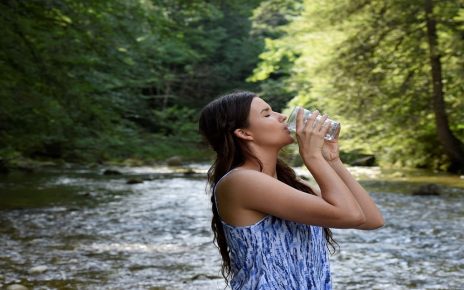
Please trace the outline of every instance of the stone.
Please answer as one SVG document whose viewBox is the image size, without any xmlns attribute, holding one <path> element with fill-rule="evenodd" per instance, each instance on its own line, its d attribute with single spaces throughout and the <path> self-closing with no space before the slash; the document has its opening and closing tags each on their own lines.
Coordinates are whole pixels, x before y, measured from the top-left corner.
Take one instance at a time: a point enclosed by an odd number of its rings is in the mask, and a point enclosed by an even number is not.
<svg viewBox="0 0 464 290">
<path fill-rule="evenodd" d="M 105 171 L 104 169 L 103 175 L 122 175 L 122 173 L 120 171 L 112 169 L 106 169 Z"/>
<path fill-rule="evenodd" d="M 9 285 L 6 289 L 7 290 L 28 290 L 28 288 L 20 284 L 11 284 L 13 285 Z"/>
<path fill-rule="evenodd" d="M 425 184 L 423 185 L 422 185 L 418 188 L 412 192 L 412 195 L 423 196 L 436 196 L 440 195 L 440 189 L 438 185 L 434 184 Z"/>
<path fill-rule="evenodd" d="M 44 265 L 39 265 L 41 266 L 36 266 L 29 269 L 29 273 L 34 274 L 38 274 L 46 272 L 48 269 L 48 267 Z"/>
<path fill-rule="evenodd" d="M 143 181 L 152 181 L 156 179 L 156 177 L 152 175 L 148 176 L 147 176 L 143 178 Z"/>
<path fill-rule="evenodd" d="M 169 166 L 182 166 L 182 158 L 178 156 L 173 156 L 171 157 L 166 160 L 166 164 Z"/>
<path fill-rule="evenodd" d="M 131 178 L 127 180 L 126 184 L 139 184 L 145 182 L 140 178 Z"/>
<path fill-rule="evenodd" d="M 403 173 L 398 171 L 397 171 L 393 173 L 392 172 L 391 177 L 396 178 L 403 178 L 407 176 Z"/>
<path fill-rule="evenodd" d="M 182 173 L 185 175 L 192 175 L 196 173 L 195 170 L 191 169 L 192 168 L 188 168 Z"/>
</svg>

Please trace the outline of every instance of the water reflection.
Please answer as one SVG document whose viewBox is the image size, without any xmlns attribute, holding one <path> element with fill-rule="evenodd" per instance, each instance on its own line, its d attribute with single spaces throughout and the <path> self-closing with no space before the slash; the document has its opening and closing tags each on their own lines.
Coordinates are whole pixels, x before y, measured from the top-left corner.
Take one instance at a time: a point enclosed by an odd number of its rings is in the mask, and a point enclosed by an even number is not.
<svg viewBox="0 0 464 290">
<path fill-rule="evenodd" d="M 0 185 L 0 288 L 13 283 L 19 283 L 35 289 L 223 289 L 224 285 L 219 273 L 220 258 L 215 247 L 211 244 L 209 199 L 205 194 L 204 166 L 194 168 L 199 174 L 174 174 L 167 168 L 150 168 L 122 169 L 122 176 L 103 176 L 100 170 L 75 169 L 64 171 L 50 171 L 32 175 L 2 177 Z M 331 259 L 335 289 L 396 289 L 425 288 L 458 289 L 464 285 L 464 254 L 462 246 L 464 241 L 464 194 L 453 194 L 431 197 L 414 196 L 378 189 L 383 182 L 372 182 L 370 190 L 375 191 L 373 195 L 386 217 L 386 227 L 377 231 L 335 230 L 335 236 L 341 248 Z M 128 176 L 143 177 L 145 182 L 132 185 L 125 184 Z M 44 272 L 31 272 L 31 267 L 46 266 Z M 372 176 L 377 172 L 366 172 Z"/>
</svg>

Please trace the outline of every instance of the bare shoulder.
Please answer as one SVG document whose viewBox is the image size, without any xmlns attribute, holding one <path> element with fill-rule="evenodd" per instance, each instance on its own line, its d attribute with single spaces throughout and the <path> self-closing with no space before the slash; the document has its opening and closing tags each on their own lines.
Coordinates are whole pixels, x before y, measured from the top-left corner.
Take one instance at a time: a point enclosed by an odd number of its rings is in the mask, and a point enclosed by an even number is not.
<svg viewBox="0 0 464 290">
<path fill-rule="evenodd" d="M 238 226 L 244 226 L 253 224 L 265 217 L 269 213 L 260 210 L 250 205 L 250 199 L 262 199 L 259 194 L 264 190 L 260 190 L 258 184 L 271 184 L 277 181 L 265 174 L 254 170 L 246 169 L 237 169 L 230 172 L 219 181 L 216 187 L 216 199 L 220 215 L 224 221 L 230 224 Z"/>
<path fill-rule="evenodd" d="M 226 193 L 224 194 L 231 193 L 238 194 L 242 193 L 245 189 L 252 192 L 260 188 L 260 185 L 266 185 L 278 183 L 284 184 L 280 181 L 264 173 L 255 170 L 247 169 L 236 169 L 231 172 L 222 178 L 220 182 L 218 183 L 216 188 L 217 192 Z"/>
<path fill-rule="evenodd" d="M 223 177 L 217 185 L 216 190 L 216 196 L 221 217 L 227 222 L 236 225 L 250 225 L 267 215 L 271 215 L 283 219 L 311 225 L 317 225 L 327 227 L 344 227 L 351 226 L 350 222 L 345 217 L 335 206 L 327 202 L 319 196 L 306 193 L 290 186 L 268 175 L 258 171 L 247 169 L 237 169 Z"/>
</svg>

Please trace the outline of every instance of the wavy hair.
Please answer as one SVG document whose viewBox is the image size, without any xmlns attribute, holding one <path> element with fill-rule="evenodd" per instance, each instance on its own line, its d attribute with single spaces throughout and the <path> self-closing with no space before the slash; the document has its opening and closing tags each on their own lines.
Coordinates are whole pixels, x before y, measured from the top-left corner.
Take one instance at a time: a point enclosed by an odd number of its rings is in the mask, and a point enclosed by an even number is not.
<svg viewBox="0 0 464 290">
<path fill-rule="evenodd" d="M 207 174 L 208 182 L 208 190 L 211 196 L 212 211 L 213 215 L 211 225 L 214 236 L 213 241 L 218 248 L 222 258 L 222 263 L 221 272 L 227 284 L 231 275 L 231 264 L 228 245 L 225 236 L 222 222 L 216 206 L 214 194 L 214 189 L 218 181 L 229 171 L 241 165 L 248 159 L 254 159 L 259 165 L 261 172 L 263 168 L 262 162 L 255 156 L 241 140 L 234 135 L 234 130 L 238 128 L 247 128 L 249 125 L 248 118 L 252 100 L 258 96 L 254 93 L 245 91 L 237 91 L 218 98 L 206 105 L 201 112 L 199 120 L 199 131 L 216 153 L 216 157 Z M 294 170 L 279 158 L 276 165 L 276 171 L 278 179 L 286 184 L 304 192 L 311 194 L 315 194 L 310 187 L 299 181 Z M 336 243 L 329 228 L 324 228 L 326 241 L 334 252 Z"/>
</svg>

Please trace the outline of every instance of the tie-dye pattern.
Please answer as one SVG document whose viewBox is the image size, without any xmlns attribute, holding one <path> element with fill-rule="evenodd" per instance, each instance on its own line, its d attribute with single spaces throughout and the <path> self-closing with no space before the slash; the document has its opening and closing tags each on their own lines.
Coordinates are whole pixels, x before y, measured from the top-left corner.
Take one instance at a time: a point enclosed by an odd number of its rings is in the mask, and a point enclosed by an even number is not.
<svg viewBox="0 0 464 290">
<path fill-rule="evenodd" d="M 229 225 L 223 222 L 225 234 L 230 251 L 232 277 L 230 283 L 231 289 L 276 289 L 322 289 L 327 290 L 332 289 L 331 284 L 329 260 L 323 228 L 316 226 L 311 226 L 284 220 L 270 215 L 255 224 L 250 226 L 237 227 Z"/>
</svg>

